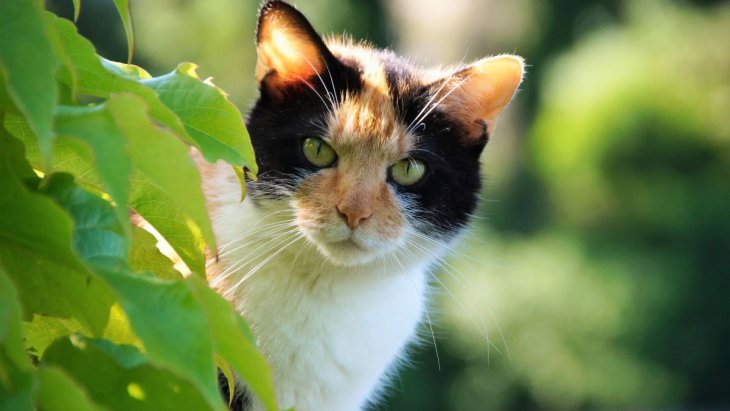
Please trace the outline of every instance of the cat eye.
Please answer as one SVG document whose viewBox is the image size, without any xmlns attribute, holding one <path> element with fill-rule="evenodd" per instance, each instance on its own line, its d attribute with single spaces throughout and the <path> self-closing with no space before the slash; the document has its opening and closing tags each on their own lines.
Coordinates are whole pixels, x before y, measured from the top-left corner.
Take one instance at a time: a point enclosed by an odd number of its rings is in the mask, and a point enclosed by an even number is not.
<svg viewBox="0 0 730 411">
<path fill-rule="evenodd" d="M 393 180 L 398 184 L 404 186 L 413 185 L 422 179 L 426 170 L 426 165 L 421 161 L 413 159 L 404 159 L 390 167 L 390 173 Z"/>
<path fill-rule="evenodd" d="M 313 165 L 319 167 L 327 167 L 332 165 L 337 159 L 337 155 L 332 147 L 320 138 L 311 137 L 306 139 L 305 139 L 302 147 L 303 153 L 306 159 Z"/>
</svg>

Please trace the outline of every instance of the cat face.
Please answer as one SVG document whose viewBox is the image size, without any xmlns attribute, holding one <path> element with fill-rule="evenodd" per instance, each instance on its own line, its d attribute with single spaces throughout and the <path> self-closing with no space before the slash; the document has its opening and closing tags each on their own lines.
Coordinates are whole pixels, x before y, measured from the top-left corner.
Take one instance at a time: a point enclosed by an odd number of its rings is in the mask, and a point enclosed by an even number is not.
<svg viewBox="0 0 730 411">
<path fill-rule="evenodd" d="M 358 265 L 410 246 L 417 238 L 444 245 L 464 227 L 477 202 L 477 195 L 481 186 L 479 157 L 499 114 L 511 99 L 522 78 L 523 66 L 521 58 L 508 56 L 485 59 L 467 67 L 456 67 L 442 71 L 420 69 L 389 52 L 337 40 L 323 41 L 299 12 L 283 2 L 273 1 L 266 4 L 260 14 L 257 42 L 259 58 L 256 71 L 260 97 L 248 117 L 248 127 L 260 167 L 259 181 L 250 183 L 249 196 L 263 207 L 290 209 L 297 228 L 332 262 L 344 265 Z"/>
</svg>

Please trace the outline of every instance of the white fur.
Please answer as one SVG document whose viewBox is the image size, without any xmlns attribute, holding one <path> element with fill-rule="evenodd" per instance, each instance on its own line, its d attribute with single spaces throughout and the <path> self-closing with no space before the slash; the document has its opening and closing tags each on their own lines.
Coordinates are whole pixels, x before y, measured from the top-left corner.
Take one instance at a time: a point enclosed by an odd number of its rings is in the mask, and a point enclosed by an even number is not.
<svg viewBox="0 0 730 411">
<path fill-rule="evenodd" d="M 313 242 L 292 225 L 292 234 L 277 239 L 277 227 L 281 233 L 292 219 L 292 205 L 284 201 L 268 201 L 255 205 L 248 199 L 241 204 L 236 180 L 229 167 L 217 165 L 204 173 L 204 187 L 211 209 L 213 227 L 218 241 L 220 258 L 213 268 L 212 284 L 232 300 L 258 336 L 258 345 L 270 362 L 279 405 L 283 408 L 296 407 L 297 411 L 340 411 L 359 410 L 376 397 L 386 381 L 388 372 L 402 355 L 407 344 L 415 339 L 416 329 L 425 309 L 426 271 L 431 259 L 445 250 L 441 242 L 420 240 L 415 236 L 387 254 L 362 265 L 346 266 L 329 261 Z M 264 409 L 257 403 L 255 411 Z"/>
</svg>

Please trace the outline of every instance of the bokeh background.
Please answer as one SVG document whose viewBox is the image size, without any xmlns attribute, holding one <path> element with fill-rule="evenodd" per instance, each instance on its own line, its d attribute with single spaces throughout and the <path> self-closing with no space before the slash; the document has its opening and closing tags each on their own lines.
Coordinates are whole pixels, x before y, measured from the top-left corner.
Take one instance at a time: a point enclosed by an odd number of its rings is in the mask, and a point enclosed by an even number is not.
<svg viewBox="0 0 730 411">
<path fill-rule="evenodd" d="M 424 326 L 424 343 L 412 351 L 412 366 L 401 372 L 380 410 L 730 410 L 730 1 L 595 0 L 295 0 L 321 33 L 348 33 L 402 53 L 423 64 L 447 64 L 505 52 L 521 54 L 530 65 L 527 78 L 483 156 L 487 185 L 476 223 L 460 247 L 435 270 L 431 317 L 435 336 Z M 256 95 L 254 85 L 256 0 L 131 0 L 138 48 L 133 61 L 156 75 L 171 71 L 180 60 L 197 62 L 201 76 L 211 76 L 244 111 Z M 111 0 L 82 0 L 80 31 L 94 42 L 101 56 L 120 61 L 127 60 L 123 30 Z M 49 7 L 64 16 L 71 16 L 71 0 L 49 0 Z"/>
</svg>

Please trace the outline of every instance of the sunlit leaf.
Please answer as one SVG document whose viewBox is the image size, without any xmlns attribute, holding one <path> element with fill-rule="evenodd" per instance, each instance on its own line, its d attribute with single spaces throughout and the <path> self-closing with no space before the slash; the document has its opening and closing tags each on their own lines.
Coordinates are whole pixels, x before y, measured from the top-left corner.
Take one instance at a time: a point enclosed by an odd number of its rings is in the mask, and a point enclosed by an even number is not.
<svg viewBox="0 0 730 411">
<path fill-rule="evenodd" d="M 255 342 L 250 330 L 239 315 L 234 311 L 230 303 L 212 290 L 199 278 L 191 277 L 186 280 L 205 310 L 213 335 L 213 339 L 216 351 L 229 363 L 239 376 L 243 378 L 249 388 L 253 390 L 259 400 L 270 410 L 277 410 L 275 393 L 268 364 L 262 354 L 256 349 Z"/>
<path fill-rule="evenodd" d="M 50 161 L 52 130 L 52 121 L 53 109 L 58 97 L 54 74 L 58 64 L 51 45 L 46 35 L 46 30 L 42 16 L 43 0 L 2 0 L 0 4 L 0 63 L 0 75 L 4 76 L 8 92 L 18 108 L 27 119 L 39 141 L 40 152 L 45 165 Z"/>
<path fill-rule="evenodd" d="M 63 206 L 75 221 L 74 242 L 76 250 L 109 285 L 117 296 L 135 332 L 143 343 L 146 351 L 153 362 L 189 379 L 203 396 L 211 407 L 222 405 L 216 382 L 210 331 L 205 314 L 184 281 L 163 281 L 148 275 L 135 274 L 127 266 L 128 245 L 109 203 L 75 185 L 70 175 L 58 174 L 49 177 L 45 191 Z"/>
<path fill-rule="evenodd" d="M 158 92 L 161 100 L 179 116 L 189 134 L 195 141 L 206 159 L 211 162 L 221 159 L 233 165 L 245 167 L 255 175 L 258 170 L 249 137 L 240 112 L 227 98 L 223 92 L 208 81 L 201 81 L 196 72 L 196 66 L 191 63 L 181 63 L 174 72 L 142 82 Z"/>
<path fill-rule="evenodd" d="M 29 318 L 33 313 L 51 315 L 65 318 L 72 317 L 77 319 L 88 329 L 98 335 L 106 323 L 112 299 L 107 287 L 90 273 L 71 248 L 72 223 L 66 213 L 45 196 L 34 193 L 23 187 L 10 167 L 10 157 L 16 160 L 24 158 L 22 149 L 17 141 L 0 130 L 0 216 L 0 261 L 17 287 L 24 309 L 24 314 Z"/>
<path fill-rule="evenodd" d="M 100 106 L 64 106 L 57 109 L 55 119 L 57 132 L 60 137 L 80 139 L 92 148 L 94 165 L 103 183 L 103 188 L 119 206 L 115 209 L 120 222 L 128 222 L 128 212 L 125 206 L 128 202 L 129 192 L 129 180 L 132 170 L 132 164 L 127 154 L 125 137 L 120 130 L 110 112 L 105 105 Z"/>
<path fill-rule="evenodd" d="M 150 233 L 141 228 L 134 227 L 132 234 L 132 239 L 131 248 L 129 254 L 129 264 L 132 269 L 136 271 L 145 271 L 154 273 L 158 278 L 172 280 L 182 278 L 181 273 L 175 270 L 173 266 L 173 262 L 160 252 L 157 246 L 158 240 Z"/>
<path fill-rule="evenodd" d="M 74 22 L 78 21 L 79 13 L 80 15 L 81 4 L 81 0 L 73 0 L 74 12 Z"/>
<path fill-rule="evenodd" d="M 117 204 L 124 204 L 125 169 L 130 161 L 132 166 L 131 189 L 126 203 L 151 223 L 170 244 L 190 270 L 200 274 L 204 273 L 206 239 L 211 248 L 215 247 L 214 240 L 200 188 L 200 179 L 185 147 L 170 134 L 156 126 L 145 116 L 145 102 L 131 95 L 115 94 L 101 106 L 65 108 L 59 112 L 59 129 L 63 131 L 62 136 L 79 137 L 55 139 L 53 146 L 54 158 L 53 169 L 60 171 L 67 171 L 80 176 L 82 182 L 95 189 L 108 191 Z M 4 125 L 28 146 L 31 161 L 38 160 L 37 147 L 33 142 L 32 132 L 22 118 L 16 115 L 9 115 Z M 117 207 L 116 212 L 122 222 L 128 221 L 126 207 Z M 89 144 L 90 150 L 83 145 L 81 141 Z"/>
<path fill-rule="evenodd" d="M 44 365 L 53 365 L 60 368 L 77 383 L 84 388 L 91 400 L 100 405 L 116 410 L 208 410 L 212 409 L 194 387 L 187 381 L 155 365 L 140 352 L 136 347 L 128 345 L 116 345 L 107 340 L 95 340 L 77 335 L 59 340 L 49 347 L 43 360 Z"/>
<path fill-rule="evenodd" d="M 139 71 L 141 76 L 142 69 L 127 69 L 111 68 L 112 64 L 106 63 L 102 65 L 102 59 L 96 55 L 93 45 L 87 40 L 78 34 L 74 25 L 67 20 L 60 18 L 49 13 L 48 17 L 49 25 L 55 29 L 75 69 L 80 73 L 78 80 L 79 93 L 92 96 L 107 98 L 113 93 L 130 92 L 144 99 L 149 107 L 150 115 L 163 125 L 171 130 L 179 137 L 189 142 L 193 143 L 176 115 L 160 101 L 155 91 L 120 73 L 120 70 L 124 72 Z M 59 74 L 60 81 L 69 85 L 73 84 L 72 76 L 65 65 Z M 115 66 L 123 66 L 117 62 Z"/>
<path fill-rule="evenodd" d="M 178 208 L 191 218 L 200 229 L 206 241 L 211 248 L 215 248 L 215 241 L 200 187 L 201 181 L 196 167 L 192 161 L 188 152 L 188 148 L 172 135 L 153 124 L 146 114 L 144 102 L 137 97 L 127 94 L 114 95 L 106 104 L 116 120 L 117 125 L 126 137 L 129 153 L 136 170 L 150 183 L 169 196 Z M 195 267 L 198 273 L 204 272 L 199 267 Z"/>
<path fill-rule="evenodd" d="M 128 62 L 131 62 L 134 52 L 134 35 L 131 12 L 130 7 L 129 0 L 113 0 L 119 14 L 121 18 L 124 28 L 128 46 Z"/>
<path fill-rule="evenodd" d="M 71 335 L 78 332 L 83 332 L 83 325 L 73 318 L 68 319 L 38 315 L 34 315 L 31 321 L 24 321 L 22 325 L 25 347 L 36 357 L 41 358 L 47 347 L 58 338 Z M 109 320 L 100 337 L 123 344 L 142 346 L 141 342 L 133 333 L 128 318 L 119 305 L 115 302 L 110 311 Z"/>
</svg>

